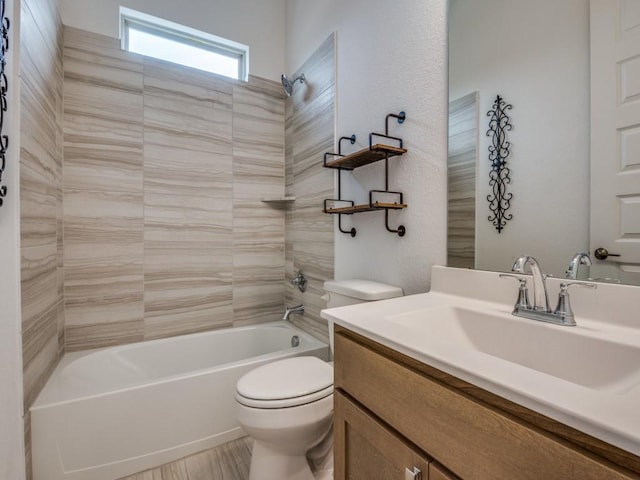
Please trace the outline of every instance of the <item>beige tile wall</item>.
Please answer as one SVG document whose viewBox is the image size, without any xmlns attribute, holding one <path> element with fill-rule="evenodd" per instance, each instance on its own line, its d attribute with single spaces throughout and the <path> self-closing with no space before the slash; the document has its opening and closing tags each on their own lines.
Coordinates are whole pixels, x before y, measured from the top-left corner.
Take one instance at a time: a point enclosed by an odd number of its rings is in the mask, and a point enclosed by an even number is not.
<svg viewBox="0 0 640 480">
<path fill-rule="evenodd" d="M 284 101 L 280 85 L 252 77 L 248 83 L 226 80 L 212 75 L 120 51 L 118 40 L 65 27 L 64 220 L 66 348 L 75 350 L 188 333 L 239 324 L 273 321 L 281 317 L 284 300 L 284 212 L 261 202 L 261 198 L 281 196 L 284 192 Z"/>
<path fill-rule="evenodd" d="M 323 282 L 334 277 L 334 217 L 322 212 L 323 199 L 334 197 L 334 171 L 322 167 L 323 154 L 334 150 L 335 80 L 335 41 L 333 33 L 309 58 L 295 74 L 305 73 L 307 84 L 296 83 L 293 95 L 286 101 L 286 193 L 296 197 L 293 207 L 287 211 L 286 224 L 286 300 L 289 305 L 301 303 L 305 305 L 305 315 L 291 315 L 291 321 L 321 339 L 328 341 L 327 322 L 320 317 L 320 310 L 327 305 L 323 299 Z M 308 280 L 307 289 L 303 294 L 289 282 L 297 270 L 302 270 Z"/>
<path fill-rule="evenodd" d="M 20 42 L 21 95 L 20 160 L 21 257 L 21 279 L 24 407 L 25 411 L 25 444 L 27 479 L 31 478 L 31 460 L 30 417 L 28 411 L 64 351 L 64 318 L 62 276 L 62 86 L 62 27 L 55 0 L 22 0 L 21 5 Z"/>
</svg>

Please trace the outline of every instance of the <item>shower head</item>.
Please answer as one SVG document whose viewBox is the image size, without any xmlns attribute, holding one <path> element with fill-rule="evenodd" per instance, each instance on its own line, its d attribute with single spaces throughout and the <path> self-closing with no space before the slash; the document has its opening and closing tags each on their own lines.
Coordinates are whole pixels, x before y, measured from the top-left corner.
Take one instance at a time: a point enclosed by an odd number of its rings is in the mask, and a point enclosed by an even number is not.
<svg viewBox="0 0 640 480">
<path fill-rule="evenodd" d="M 306 82 L 305 76 L 306 75 L 302 74 L 291 80 L 284 74 L 281 75 L 281 80 L 284 91 L 287 97 L 290 97 L 293 91 L 293 87 L 296 81 L 300 81 L 301 84 Z"/>
</svg>

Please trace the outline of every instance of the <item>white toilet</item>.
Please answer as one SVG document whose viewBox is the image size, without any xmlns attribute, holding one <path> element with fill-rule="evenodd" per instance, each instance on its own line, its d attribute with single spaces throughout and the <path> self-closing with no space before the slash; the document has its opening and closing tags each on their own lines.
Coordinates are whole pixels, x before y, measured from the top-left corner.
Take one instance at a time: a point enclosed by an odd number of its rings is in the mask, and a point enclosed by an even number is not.
<svg viewBox="0 0 640 480">
<path fill-rule="evenodd" d="M 322 441 L 331 441 L 327 436 L 331 431 L 333 406 L 333 366 L 317 358 L 308 356 L 289 358 L 261 366 L 244 375 L 238 382 L 236 392 L 237 419 L 246 432 L 254 439 L 249 480 L 314 480 L 307 458 L 308 452 Z M 324 283 L 328 308 L 403 296 L 402 288 L 365 280 L 332 280 Z M 331 349 L 333 353 L 333 324 L 329 323 Z"/>
</svg>

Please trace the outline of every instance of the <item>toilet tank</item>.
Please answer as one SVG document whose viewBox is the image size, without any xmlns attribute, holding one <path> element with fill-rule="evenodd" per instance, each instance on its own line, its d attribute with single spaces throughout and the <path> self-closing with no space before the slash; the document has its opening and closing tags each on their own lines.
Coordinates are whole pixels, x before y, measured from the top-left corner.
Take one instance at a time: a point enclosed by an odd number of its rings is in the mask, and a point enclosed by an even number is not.
<svg viewBox="0 0 640 480">
<path fill-rule="evenodd" d="M 327 308 L 330 308 L 386 299 L 403 296 L 402 288 L 370 280 L 350 279 L 352 280 L 332 280 L 324 282 L 324 289 L 326 293 Z"/>
<path fill-rule="evenodd" d="M 402 288 L 374 281 L 357 279 L 349 280 L 332 280 L 324 282 L 324 289 L 326 293 L 323 299 L 327 300 L 327 308 L 337 307 L 393 298 L 403 296 L 403 292 Z M 331 353 L 333 354 L 333 340 L 334 326 L 331 320 L 328 324 Z"/>
</svg>

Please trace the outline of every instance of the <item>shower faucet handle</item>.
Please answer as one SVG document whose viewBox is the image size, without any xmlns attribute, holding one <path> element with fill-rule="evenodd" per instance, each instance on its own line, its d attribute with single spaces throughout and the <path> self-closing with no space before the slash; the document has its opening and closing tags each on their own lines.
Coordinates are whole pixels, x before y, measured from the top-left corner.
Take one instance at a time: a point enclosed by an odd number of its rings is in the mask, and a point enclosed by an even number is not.
<svg viewBox="0 0 640 480">
<path fill-rule="evenodd" d="M 292 284 L 298 287 L 298 288 L 301 292 L 305 292 L 307 280 L 301 270 L 299 270 L 297 274 L 291 281 Z"/>
</svg>

